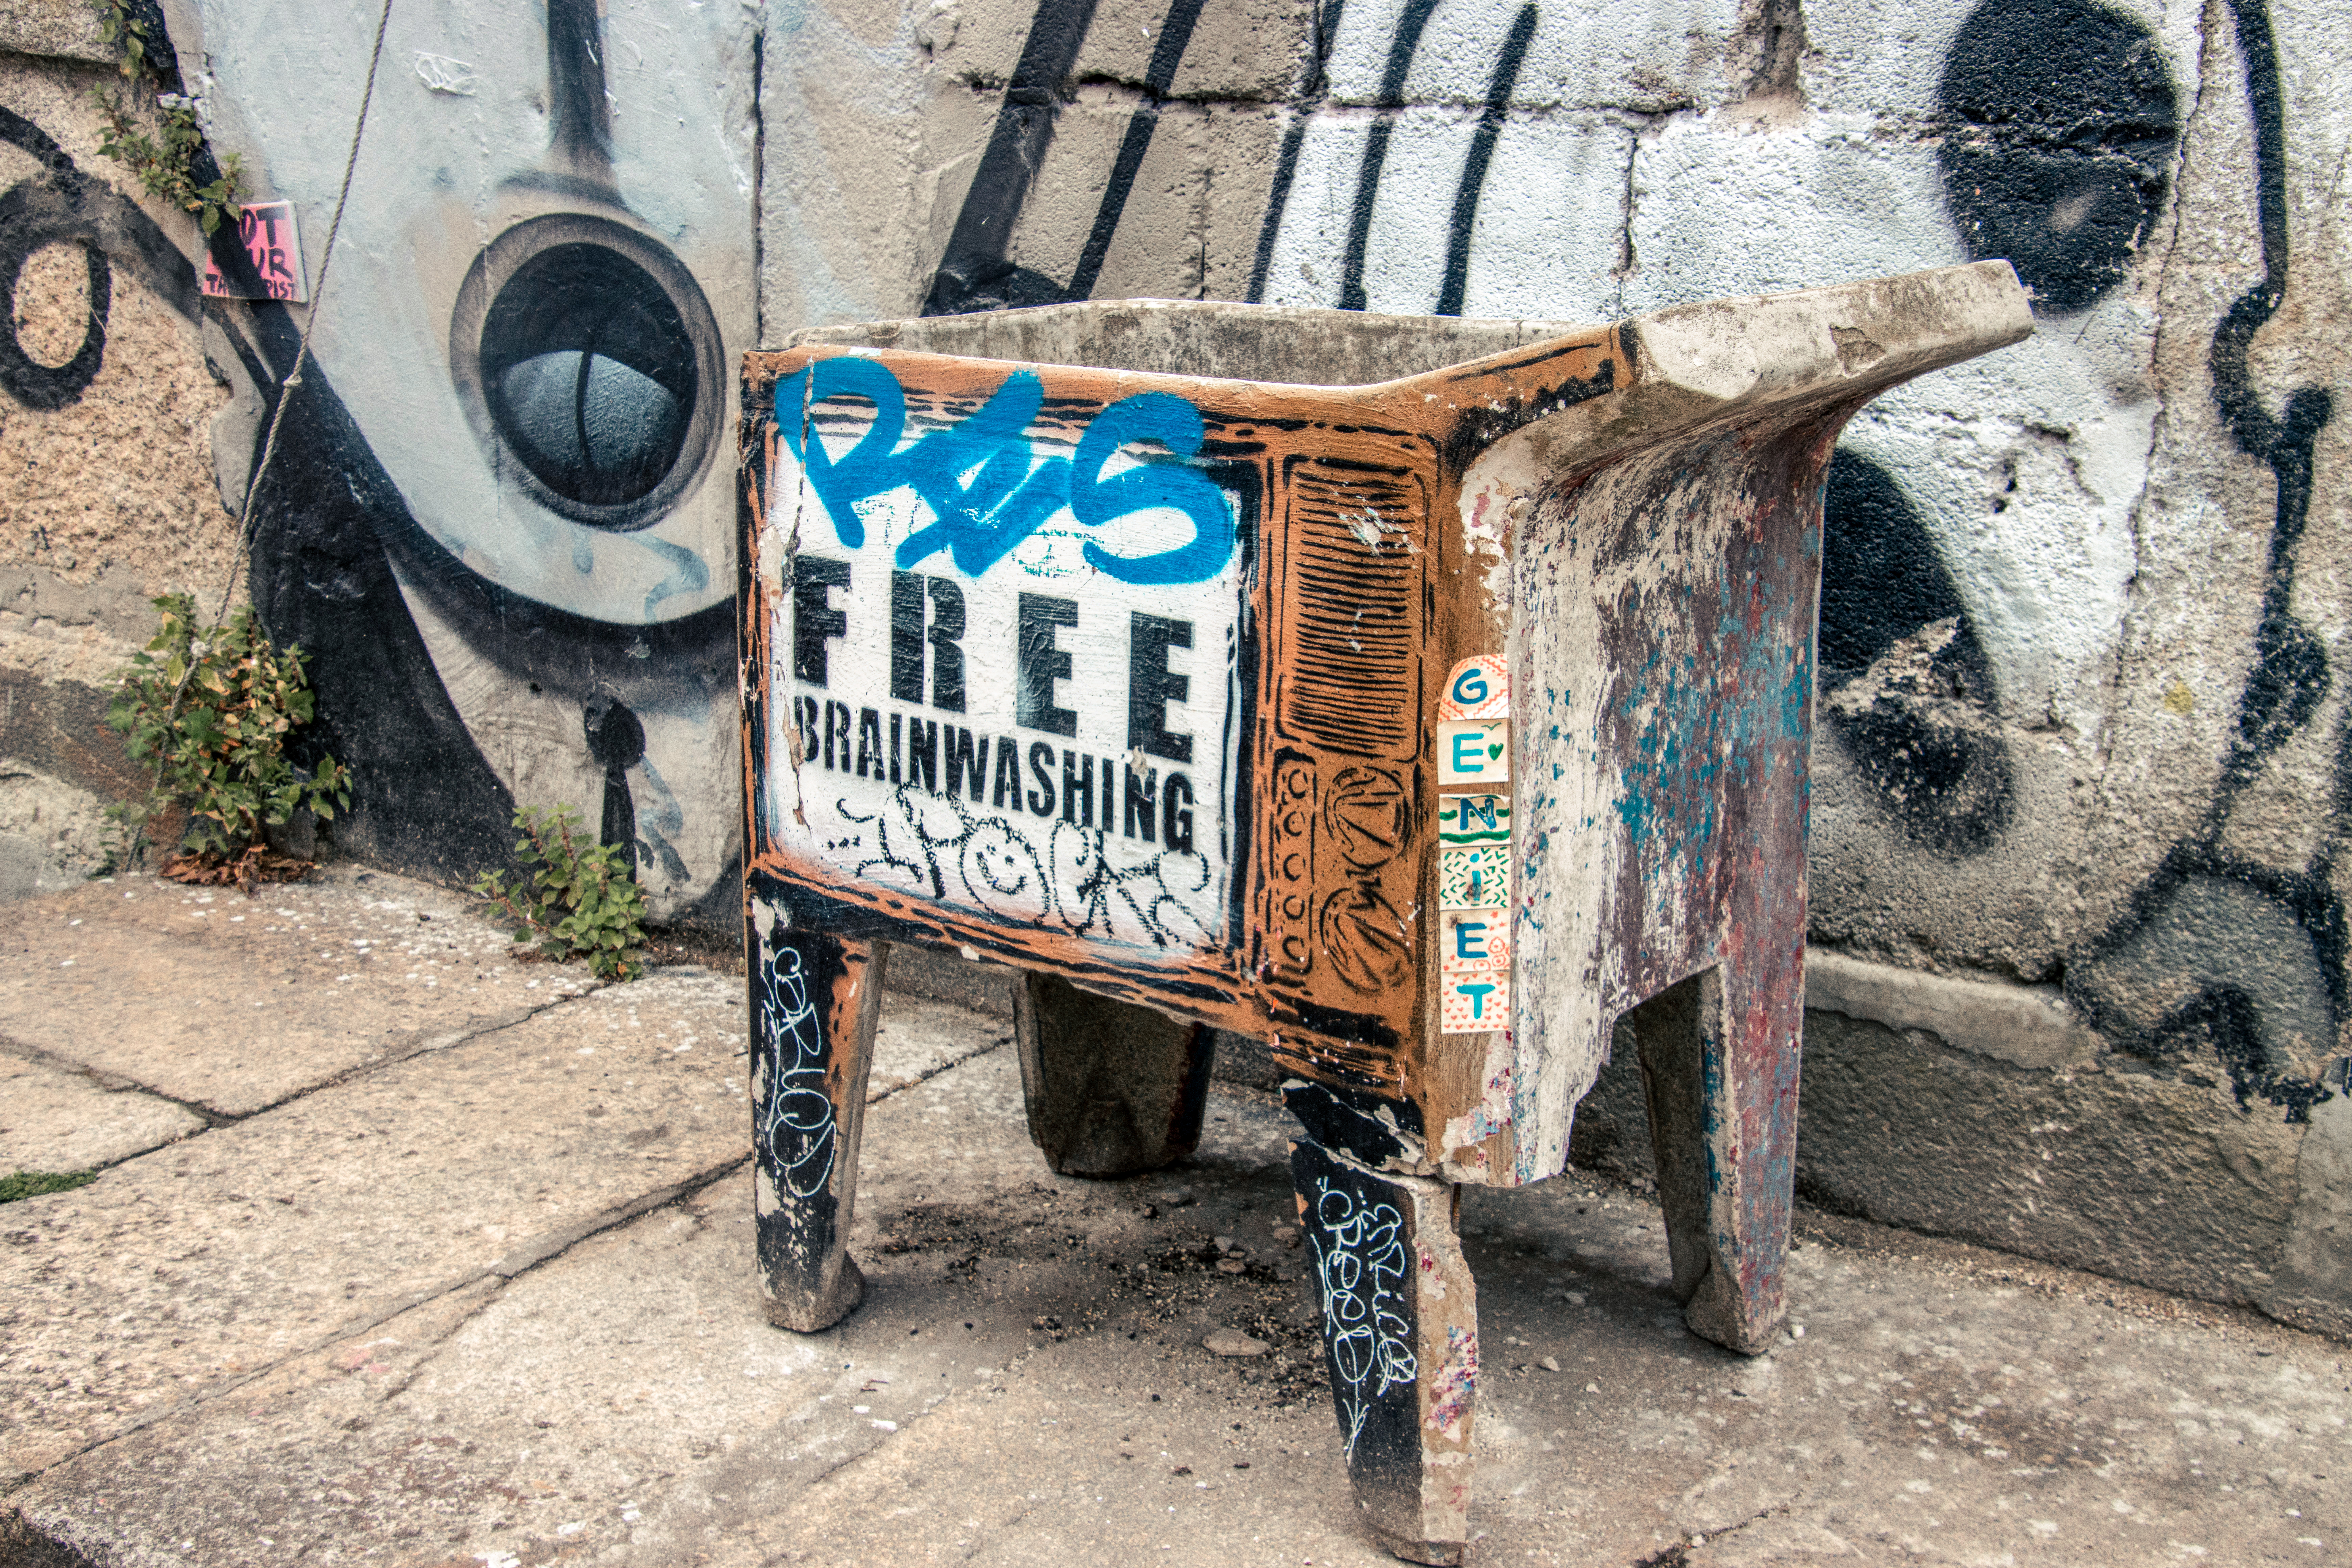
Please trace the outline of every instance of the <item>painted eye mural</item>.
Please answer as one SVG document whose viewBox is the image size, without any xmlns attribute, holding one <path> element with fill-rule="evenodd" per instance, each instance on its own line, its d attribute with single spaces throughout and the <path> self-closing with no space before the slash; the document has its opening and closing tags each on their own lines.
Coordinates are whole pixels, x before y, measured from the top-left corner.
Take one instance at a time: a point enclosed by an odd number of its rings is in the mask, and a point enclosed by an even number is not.
<svg viewBox="0 0 2352 1568">
<path fill-rule="evenodd" d="M 259 516 L 255 594 L 278 635 L 315 653 L 322 720 L 316 743 L 352 763 L 362 793 L 340 837 L 365 855 L 454 877 L 503 858 L 514 806 L 570 804 L 630 857 L 657 916 L 733 921 L 740 858 L 733 715 L 733 497 L 719 451 L 732 436 L 733 357 L 753 339 L 754 12 L 554 0 L 495 16 L 430 4 L 397 9 L 311 365 L 295 387 Z M 291 30 L 244 5 L 199 7 L 223 140 L 306 212 L 329 213 L 347 144 L 319 128 L 347 123 L 370 41 L 348 17 Z M 299 330 L 282 306 L 217 310 L 212 327 L 258 398 L 283 379 Z"/>
<path fill-rule="evenodd" d="M 707 457 L 712 430 L 697 342 L 716 342 L 717 332 L 690 275 L 663 256 L 646 258 L 672 275 L 667 284 L 627 253 L 649 248 L 634 232 L 576 215 L 561 215 L 517 227 L 484 255 L 462 299 L 451 345 L 463 392 L 478 404 L 503 451 L 520 462 L 546 505 L 583 522 L 618 529 L 654 520 Z M 489 298 L 486 311 L 472 309 L 478 296 Z"/>
</svg>

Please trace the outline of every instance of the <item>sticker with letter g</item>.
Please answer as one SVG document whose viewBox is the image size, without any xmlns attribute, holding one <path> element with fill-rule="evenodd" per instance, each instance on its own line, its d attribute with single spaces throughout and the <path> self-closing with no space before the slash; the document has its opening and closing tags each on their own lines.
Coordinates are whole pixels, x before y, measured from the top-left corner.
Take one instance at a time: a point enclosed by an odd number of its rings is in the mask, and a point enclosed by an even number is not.
<svg viewBox="0 0 2352 1568">
<path fill-rule="evenodd" d="M 1442 721 L 1437 725 L 1438 778 L 1439 784 L 1499 784 L 1508 781 L 1508 721 Z"/>
<path fill-rule="evenodd" d="M 1509 716 L 1509 679 L 1503 659 L 1497 656 L 1476 656 L 1459 661 L 1449 676 L 1440 703 L 1440 720 L 1489 720 Z"/>
</svg>

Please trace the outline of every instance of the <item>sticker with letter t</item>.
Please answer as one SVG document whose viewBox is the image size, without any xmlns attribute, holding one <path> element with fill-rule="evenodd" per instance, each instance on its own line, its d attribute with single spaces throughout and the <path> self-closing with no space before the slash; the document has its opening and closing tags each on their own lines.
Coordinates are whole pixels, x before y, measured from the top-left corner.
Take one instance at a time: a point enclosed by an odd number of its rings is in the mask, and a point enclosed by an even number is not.
<svg viewBox="0 0 2352 1568">
<path fill-rule="evenodd" d="M 1443 910 L 1439 921 L 1440 963 L 1440 1030 L 1445 1034 L 1490 1032 L 1508 1027 L 1510 963 L 1509 912 L 1502 908 Z"/>
<path fill-rule="evenodd" d="M 1477 721 L 1441 721 L 1437 726 L 1438 781 L 1441 785 L 1501 784 L 1508 781 L 1509 723 L 1507 720 Z"/>
</svg>

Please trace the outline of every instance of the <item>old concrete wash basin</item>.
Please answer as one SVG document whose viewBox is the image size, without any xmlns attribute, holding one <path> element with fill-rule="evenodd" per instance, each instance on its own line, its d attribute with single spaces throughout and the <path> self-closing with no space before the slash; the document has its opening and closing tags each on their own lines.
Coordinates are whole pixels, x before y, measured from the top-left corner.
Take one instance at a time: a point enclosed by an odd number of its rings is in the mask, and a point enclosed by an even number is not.
<svg viewBox="0 0 2352 1568">
<path fill-rule="evenodd" d="M 1160 301 L 1094 303 L 819 331 L 745 361 L 741 565 L 752 1073 L 761 1269 L 776 1323 L 814 1332 L 856 1307 L 862 1283 L 845 1252 L 869 1051 L 888 948 L 927 943 L 1020 967 L 1017 1031 L 1031 1132 L 1058 1171 L 1110 1176 L 1182 1158 L 1200 1134 L 1213 1026 L 1268 1039 L 1301 1131 L 1292 1165 L 1350 1476 L 1381 1542 L 1407 1559 L 1457 1563 L 1465 1537 L 1479 1352 L 1475 1292 L 1453 1226 L 1459 1184 L 1529 1184 L 1564 1169 L 1572 1116 L 1624 1014 L 1639 1043 L 1677 1289 L 1696 1332 L 1752 1353 L 1780 1321 L 1793 1164 L 1806 907 L 1804 862 L 1823 478 L 1841 427 L 1882 390 L 2026 336 L 2028 300 L 2003 262 L 1797 293 L 1684 306 L 1602 328 Z"/>
</svg>

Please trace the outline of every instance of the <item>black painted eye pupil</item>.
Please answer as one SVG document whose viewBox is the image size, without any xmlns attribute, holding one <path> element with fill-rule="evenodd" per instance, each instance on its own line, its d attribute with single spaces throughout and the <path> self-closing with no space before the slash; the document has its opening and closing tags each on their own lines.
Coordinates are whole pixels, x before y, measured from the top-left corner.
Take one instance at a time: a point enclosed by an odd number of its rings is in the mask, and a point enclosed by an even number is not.
<svg viewBox="0 0 2352 1568">
<path fill-rule="evenodd" d="M 484 321 L 480 346 L 484 395 L 499 434 L 516 457 L 551 490 L 586 506 L 619 506 L 653 491 L 677 463 L 689 431 L 698 391 L 695 347 L 678 310 L 660 284 L 639 265 L 604 246 L 575 242 L 542 250 L 519 268 L 499 291 Z"/>
</svg>

